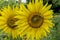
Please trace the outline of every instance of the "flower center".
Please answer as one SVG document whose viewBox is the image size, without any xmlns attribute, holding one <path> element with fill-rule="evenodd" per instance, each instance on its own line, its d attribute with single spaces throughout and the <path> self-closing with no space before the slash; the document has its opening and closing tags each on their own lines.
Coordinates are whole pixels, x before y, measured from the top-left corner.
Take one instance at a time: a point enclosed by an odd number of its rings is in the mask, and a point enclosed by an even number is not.
<svg viewBox="0 0 60 40">
<path fill-rule="evenodd" d="M 35 15 L 31 18 L 31 22 L 34 23 L 38 23 L 40 19 L 40 16 L 36 15 Z"/>
<path fill-rule="evenodd" d="M 29 25 L 33 28 L 41 28 L 39 27 L 43 24 L 44 18 L 38 13 L 33 13 L 35 14 L 31 14 L 28 18 L 28 21 Z"/>
<path fill-rule="evenodd" d="M 8 17 L 7 24 L 10 28 L 14 28 L 18 25 L 14 25 L 14 24 L 18 19 L 10 17 L 9 19 Z"/>
</svg>

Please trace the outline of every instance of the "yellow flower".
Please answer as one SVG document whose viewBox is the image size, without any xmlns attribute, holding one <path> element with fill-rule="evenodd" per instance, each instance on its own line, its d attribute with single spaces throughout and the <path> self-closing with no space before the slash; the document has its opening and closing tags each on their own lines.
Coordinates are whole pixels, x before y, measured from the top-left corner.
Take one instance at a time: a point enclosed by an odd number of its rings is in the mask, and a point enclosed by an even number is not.
<svg viewBox="0 0 60 40">
<path fill-rule="evenodd" d="M 37 40 L 38 40 L 43 37 L 48 35 L 47 34 L 46 32 L 50 33 L 49 27 L 50 28 L 54 27 L 53 26 L 52 20 L 51 20 L 53 17 L 53 10 L 50 10 L 50 9 L 52 5 L 50 4 L 49 6 L 47 2 L 43 7 L 43 0 L 34 0 L 36 1 L 32 0 L 33 1 L 28 3 L 30 4 L 27 4 L 26 8 L 23 4 L 20 4 L 20 10 L 18 12 L 19 15 L 14 17 L 19 19 L 21 19 L 14 24 L 19 25 L 20 29 L 20 35 L 22 38 L 25 34 L 27 38 L 26 40 L 30 40 L 29 39 L 31 36 L 32 40 L 34 40 L 35 37 L 36 39 Z M 48 5 L 48 6 L 47 7 L 47 5 Z"/>
<path fill-rule="evenodd" d="M 8 5 L 8 7 L 3 7 L 2 11 L 1 9 L 0 12 L 1 16 L 0 17 L 0 29 L 3 29 L 4 32 L 8 34 L 9 37 L 12 33 L 12 37 L 14 38 L 17 37 L 17 36 L 19 32 L 18 29 L 20 28 L 16 27 L 19 25 L 14 25 L 14 23 L 19 19 L 13 17 L 17 15 L 18 7 L 17 6 L 12 8 Z"/>
</svg>

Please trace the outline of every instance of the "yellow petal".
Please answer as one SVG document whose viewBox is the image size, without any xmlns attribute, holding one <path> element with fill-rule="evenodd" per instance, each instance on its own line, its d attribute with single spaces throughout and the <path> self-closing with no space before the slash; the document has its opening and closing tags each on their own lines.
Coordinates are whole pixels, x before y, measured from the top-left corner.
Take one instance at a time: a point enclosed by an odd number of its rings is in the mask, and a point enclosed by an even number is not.
<svg viewBox="0 0 60 40">
<path fill-rule="evenodd" d="M 44 13 L 50 9 L 52 5 L 51 3 L 50 5 L 43 9 L 45 10 L 41 11 Z"/>
<path fill-rule="evenodd" d="M 41 34 L 39 29 L 36 33 L 36 40 L 40 40 L 38 39 L 41 38 Z"/>
<path fill-rule="evenodd" d="M 8 11 L 6 7 L 4 7 L 3 12 L 1 13 L 4 13 L 7 17 L 9 15 Z"/>
<path fill-rule="evenodd" d="M 35 0 L 35 3 L 38 3 L 38 0 Z"/>
<path fill-rule="evenodd" d="M 45 24 L 42 28 L 47 32 L 50 33 L 49 27 L 46 25 Z"/>
<path fill-rule="evenodd" d="M 40 13 L 42 13 L 42 15 L 45 11 L 46 6 L 47 8 L 48 3 L 46 3 L 44 7 L 41 9 L 40 8 Z"/>
<path fill-rule="evenodd" d="M 53 10 L 50 10 L 43 14 L 45 16 L 49 15 L 47 16 L 52 15 L 53 15 Z"/>
<path fill-rule="evenodd" d="M 2 26 L 7 22 L 2 21 L 0 21 L 0 26 Z"/>
<path fill-rule="evenodd" d="M 6 18 L 2 16 L 0 16 L 0 21 L 6 21 Z"/>
<path fill-rule="evenodd" d="M 35 10 L 35 5 L 30 2 L 29 2 L 28 6 L 27 4 L 28 9 L 30 12 L 34 12 Z"/>
<path fill-rule="evenodd" d="M 53 27 L 54 25 L 52 20 L 44 20 L 44 22 L 46 25 L 47 23 L 49 27 Z"/>
<path fill-rule="evenodd" d="M 34 4 L 34 0 L 32 0 L 33 5 Z"/>
<path fill-rule="evenodd" d="M 25 26 L 21 32 L 20 33 L 24 32 L 28 27 L 29 26 Z"/>
<path fill-rule="evenodd" d="M 6 27 L 6 24 L 2 26 L 0 26 L 0 29 L 2 29 Z"/>
<path fill-rule="evenodd" d="M 30 13 L 28 9 L 27 11 L 27 8 L 22 4 L 20 4 L 20 9 L 28 13 Z"/>
<path fill-rule="evenodd" d="M 52 19 L 53 17 L 52 13 L 51 15 L 44 16 L 44 19 Z"/>
</svg>

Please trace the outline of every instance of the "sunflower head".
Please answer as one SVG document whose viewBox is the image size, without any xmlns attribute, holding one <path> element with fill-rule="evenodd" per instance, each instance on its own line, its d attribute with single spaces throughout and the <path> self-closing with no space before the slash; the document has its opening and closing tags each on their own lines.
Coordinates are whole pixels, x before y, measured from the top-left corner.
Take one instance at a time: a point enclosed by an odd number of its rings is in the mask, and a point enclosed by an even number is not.
<svg viewBox="0 0 60 40">
<path fill-rule="evenodd" d="M 43 4 L 43 0 L 30 0 L 32 1 L 28 3 L 30 4 L 25 5 L 27 6 L 27 8 L 22 4 L 20 4 L 20 8 L 18 12 L 19 15 L 18 15 L 14 17 L 19 19 L 20 20 L 15 23 L 20 27 L 20 35 L 22 38 L 24 34 L 25 36 L 26 34 L 27 40 L 29 40 L 30 36 L 32 39 L 33 40 L 34 40 L 35 37 L 36 39 L 37 40 L 38 40 L 43 37 L 48 35 L 47 34 L 46 32 L 50 33 L 50 30 L 48 29 L 53 27 L 53 23 L 51 19 L 53 18 L 53 10 L 50 9 L 52 5 L 50 4 L 49 6 L 47 2 L 44 6 Z"/>
<path fill-rule="evenodd" d="M 0 29 L 4 29 L 3 30 L 6 34 L 7 32 L 9 37 L 11 33 L 13 38 L 17 37 L 19 30 L 18 29 L 20 28 L 16 27 L 19 25 L 15 25 L 15 22 L 19 20 L 20 19 L 14 18 L 17 14 L 18 16 L 17 12 L 19 8 L 16 6 L 15 8 L 14 5 L 12 9 L 10 5 L 6 6 L 8 7 L 3 7 L 1 11 L 0 9 L 0 15 L 1 13 L 0 20 Z"/>
</svg>

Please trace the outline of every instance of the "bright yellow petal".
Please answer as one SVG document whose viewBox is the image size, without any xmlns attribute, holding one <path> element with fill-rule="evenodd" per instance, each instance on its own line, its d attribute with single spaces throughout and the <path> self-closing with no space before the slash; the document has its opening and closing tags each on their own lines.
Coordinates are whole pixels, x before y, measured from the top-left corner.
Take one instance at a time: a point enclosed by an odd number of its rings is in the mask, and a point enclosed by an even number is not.
<svg viewBox="0 0 60 40">
<path fill-rule="evenodd" d="M 35 0 L 36 5 L 38 2 L 38 0 Z"/>
<path fill-rule="evenodd" d="M 52 4 L 50 4 L 50 5 L 43 9 L 42 13 L 43 11 L 43 13 L 47 11 L 51 8 Z"/>
<path fill-rule="evenodd" d="M 32 4 L 34 4 L 34 0 L 32 0 Z"/>
<path fill-rule="evenodd" d="M 28 13 L 30 13 L 28 9 L 27 11 L 27 8 L 22 4 L 20 4 L 20 9 Z"/>
<path fill-rule="evenodd" d="M 42 13 L 42 15 L 45 11 L 46 6 L 47 8 L 48 3 L 46 3 L 45 6 L 44 5 L 42 9 L 40 9 L 40 13 Z"/>
<path fill-rule="evenodd" d="M 46 16 L 53 15 L 53 10 L 50 10 L 46 12 L 42 15 Z"/>
<path fill-rule="evenodd" d="M 51 15 L 48 15 L 43 18 L 45 19 L 52 19 L 53 17 L 52 13 Z"/>
<path fill-rule="evenodd" d="M 0 16 L 0 21 L 6 21 L 6 18 L 2 16 Z"/>
<path fill-rule="evenodd" d="M 30 2 L 29 3 L 27 6 L 29 11 L 32 12 L 33 11 L 34 12 L 35 11 L 35 7 L 32 7 L 35 5 Z"/>
<path fill-rule="evenodd" d="M 50 20 L 44 20 L 45 25 L 46 24 L 48 24 L 49 27 L 53 27 L 54 25 L 52 22 L 54 21 Z"/>
<path fill-rule="evenodd" d="M 6 25 L 2 25 L 4 26 L 0 26 L 0 29 L 2 29 L 6 27 Z"/>
</svg>

